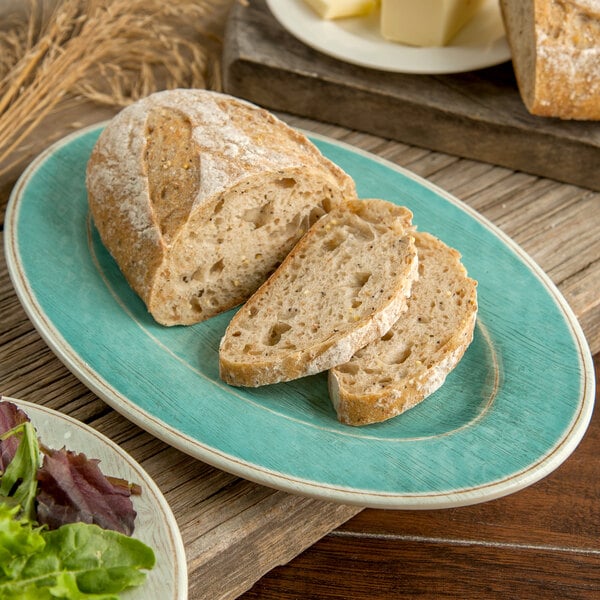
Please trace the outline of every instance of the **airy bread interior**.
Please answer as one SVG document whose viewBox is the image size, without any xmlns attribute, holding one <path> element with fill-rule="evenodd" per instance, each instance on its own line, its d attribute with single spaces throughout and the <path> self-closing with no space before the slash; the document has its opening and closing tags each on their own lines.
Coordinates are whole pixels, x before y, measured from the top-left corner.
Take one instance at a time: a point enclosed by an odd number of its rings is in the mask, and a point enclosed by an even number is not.
<svg viewBox="0 0 600 600">
<path fill-rule="evenodd" d="M 415 231 L 415 241 L 419 258 L 419 278 L 413 285 L 407 309 L 389 331 L 378 340 L 363 347 L 346 364 L 335 367 L 329 373 L 330 395 L 340 421 L 352 425 L 362 425 L 382 421 L 402 413 L 427 397 L 442 385 L 447 375 L 455 366 L 472 340 L 477 310 L 476 282 L 468 276 L 457 251 L 447 246 L 430 234 Z"/>
<path fill-rule="evenodd" d="M 254 386 L 288 380 L 324 370 L 348 360 L 357 349 L 386 332 L 406 306 L 406 300 L 417 271 L 417 258 L 411 231 L 411 213 L 406 209 L 381 200 L 362 200 L 350 202 L 322 217 L 300 241 L 273 275 L 248 301 L 233 318 L 222 340 L 220 350 L 221 378 L 234 385 Z"/>
<path fill-rule="evenodd" d="M 265 176 L 259 183 L 250 181 L 240 184 L 222 195 L 206 210 L 193 214 L 172 244 L 168 257 L 157 272 L 149 301 L 150 310 L 160 319 L 189 323 L 201 321 L 242 303 L 268 278 L 311 225 L 342 199 L 330 183 L 316 175 L 309 178 L 297 171 Z"/>
</svg>

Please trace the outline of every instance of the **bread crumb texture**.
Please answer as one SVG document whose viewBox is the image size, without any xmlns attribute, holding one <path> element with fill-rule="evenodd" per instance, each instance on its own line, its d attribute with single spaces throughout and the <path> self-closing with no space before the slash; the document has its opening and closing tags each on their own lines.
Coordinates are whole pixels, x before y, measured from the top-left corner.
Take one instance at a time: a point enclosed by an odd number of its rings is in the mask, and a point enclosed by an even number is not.
<svg viewBox="0 0 600 600">
<path fill-rule="evenodd" d="M 406 411 L 430 395 L 444 383 L 447 375 L 457 364 L 472 340 L 477 310 L 476 282 L 470 278 L 460 260 L 460 254 L 430 234 L 415 232 L 415 240 L 419 261 L 419 278 L 413 285 L 407 309 L 389 331 L 379 339 L 357 351 L 350 361 L 331 370 L 329 374 L 330 394 L 340 421 L 352 425 L 363 425 L 383 421 Z"/>
<path fill-rule="evenodd" d="M 222 340 L 220 348 L 221 378 L 233 385 L 255 386 L 293 379 L 325 370 L 349 359 L 360 347 L 384 334 L 405 309 L 412 282 L 417 275 L 417 257 L 412 235 L 411 212 L 384 200 L 359 200 L 332 211 L 315 224 L 270 278 L 233 318 Z"/>
</svg>

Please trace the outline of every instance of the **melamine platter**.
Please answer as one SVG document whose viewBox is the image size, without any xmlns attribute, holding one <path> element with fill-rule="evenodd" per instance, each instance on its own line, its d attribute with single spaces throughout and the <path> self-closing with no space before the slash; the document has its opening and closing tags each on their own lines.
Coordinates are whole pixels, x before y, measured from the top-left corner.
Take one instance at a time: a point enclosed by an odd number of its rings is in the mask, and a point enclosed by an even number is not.
<svg viewBox="0 0 600 600">
<path fill-rule="evenodd" d="M 85 165 L 103 124 L 77 132 L 54 145 L 33 162 L 14 188 L 7 212 L 5 230 L 7 263 L 15 289 L 32 322 L 58 357 L 100 398 L 144 429 L 195 458 L 255 482 L 294 493 L 357 505 L 392 508 L 438 508 L 483 502 L 518 490 L 549 474 L 572 453 L 588 426 L 594 402 L 594 377 L 590 353 L 576 318 L 557 288 L 526 253 L 489 222 L 455 198 L 421 178 L 386 161 L 330 139 L 311 136 L 321 151 L 355 178 L 360 197 L 379 197 L 407 205 L 414 213 L 414 223 L 460 251 L 470 275 L 478 280 L 479 314 L 473 343 L 441 389 L 420 405 L 389 422 L 356 429 L 338 423 L 328 398 L 325 374 L 253 390 L 228 387 L 218 377 L 218 343 L 234 311 L 194 326 L 169 328 L 156 325 L 102 245 L 88 213 L 85 185 Z"/>
</svg>

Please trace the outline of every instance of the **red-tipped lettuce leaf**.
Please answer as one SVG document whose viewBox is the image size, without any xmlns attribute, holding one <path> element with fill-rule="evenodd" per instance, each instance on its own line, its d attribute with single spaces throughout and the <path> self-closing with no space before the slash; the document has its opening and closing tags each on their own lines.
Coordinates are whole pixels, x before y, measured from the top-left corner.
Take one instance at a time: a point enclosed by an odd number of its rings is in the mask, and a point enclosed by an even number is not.
<svg viewBox="0 0 600 600">
<path fill-rule="evenodd" d="M 85 454 L 72 452 L 64 449 L 58 450 L 45 449 L 43 462 L 38 474 L 37 515 L 39 524 L 44 524 L 53 530 L 64 524 L 77 522 L 90 523 L 128 535 L 132 535 L 136 515 L 131 499 L 131 491 L 126 482 L 105 477 L 98 466 L 99 461 L 95 459 L 88 459 Z"/>
</svg>

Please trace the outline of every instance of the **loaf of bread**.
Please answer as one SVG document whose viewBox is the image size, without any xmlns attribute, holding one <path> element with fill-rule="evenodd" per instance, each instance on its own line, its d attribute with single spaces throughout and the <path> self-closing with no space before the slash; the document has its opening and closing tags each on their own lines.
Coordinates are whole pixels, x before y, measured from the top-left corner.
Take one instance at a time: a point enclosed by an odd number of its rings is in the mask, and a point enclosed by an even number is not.
<svg viewBox="0 0 600 600">
<path fill-rule="evenodd" d="M 458 363 L 472 339 L 477 311 L 476 282 L 468 277 L 458 252 L 429 234 L 415 231 L 414 235 L 419 261 L 419 278 L 413 285 L 407 309 L 387 333 L 378 340 L 359 350 L 348 362 L 329 371 L 329 386 L 330 396 L 340 421 L 349 425 L 364 425 L 384 421 L 405 411 L 425 399 L 443 384 L 447 375 Z"/>
<path fill-rule="evenodd" d="M 417 272 L 417 256 L 412 235 L 412 213 L 407 209 L 383 200 L 370 199 L 351 201 L 322 217 L 299 242 L 275 272 L 233 317 L 222 339 L 219 353 L 221 378 L 229 384 L 250 387 L 290 380 L 323 371 L 349 360 L 359 348 L 385 334 L 406 308 L 407 299 Z"/>
<path fill-rule="evenodd" d="M 204 90 L 173 90 L 155 93 L 122 110 L 103 130 L 92 152 L 87 169 L 87 185 L 90 210 L 99 235 L 134 290 L 138 293 L 157 322 L 165 325 L 194 324 L 242 303 L 260 286 L 317 218 L 356 195 L 353 180 L 329 160 L 305 137 L 266 111 L 230 96 Z"/>
<path fill-rule="evenodd" d="M 592 120 L 600 119 L 600 0 L 500 0 L 504 23 L 512 53 L 512 59 L 520 93 L 529 112 L 535 115 L 569 119 Z"/>
</svg>

